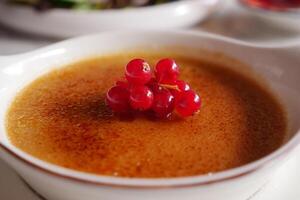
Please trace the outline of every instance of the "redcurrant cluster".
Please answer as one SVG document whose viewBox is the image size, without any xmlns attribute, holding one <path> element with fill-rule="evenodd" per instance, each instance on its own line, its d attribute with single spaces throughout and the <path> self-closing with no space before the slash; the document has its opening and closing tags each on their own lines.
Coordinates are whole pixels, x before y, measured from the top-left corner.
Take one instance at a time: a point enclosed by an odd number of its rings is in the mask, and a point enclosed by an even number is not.
<svg viewBox="0 0 300 200">
<path fill-rule="evenodd" d="M 174 109 L 183 117 L 186 117 L 192 115 L 201 108 L 201 99 L 190 87 L 187 83 L 181 80 L 178 80 L 179 72 L 179 68 L 175 61 L 171 59 L 166 58 L 160 60 L 156 65 L 154 73 L 155 77 L 153 77 L 151 69 L 148 63 L 142 59 L 134 59 L 129 62 L 126 67 L 125 72 L 126 81 L 117 81 L 115 86 L 109 89 L 106 95 L 106 103 L 113 111 L 119 113 L 128 112 L 132 110 L 145 111 L 152 110 L 158 118 L 165 118 L 170 116 Z"/>
</svg>

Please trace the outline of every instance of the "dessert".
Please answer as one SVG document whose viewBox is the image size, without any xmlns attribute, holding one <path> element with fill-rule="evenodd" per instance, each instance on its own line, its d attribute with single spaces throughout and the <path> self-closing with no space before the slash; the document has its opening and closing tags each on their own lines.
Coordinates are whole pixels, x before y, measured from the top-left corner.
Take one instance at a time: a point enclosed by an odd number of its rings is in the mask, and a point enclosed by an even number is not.
<svg viewBox="0 0 300 200">
<path fill-rule="evenodd" d="M 7 114 L 6 126 L 9 138 L 13 145 L 30 154 L 42 160 L 68 168 L 81 171 L 103 175 L 126 177 L 134 177 L 153 178 L 191 176 L 212 173 L 237 167 L 254 161 L 261 158 L 277 149 L 283 144 L 286 133 L 287 126 L 285 114 L 281 105 L 265 86 L 243 73 L 230 68 L 233 60 L 223 55 L 211 53 L 207 58 L 199 56 L 204 55 L 200 50 L 198 59 L 186 53 L 184 55 L 165 51 L 147 52 L 135 52 L 124 52 L 83 60 L 55 70 L 38 78 L 28 85 L 15 97 Z M 180 81 L 174 83 L 184 92 L 189 92 L 191 87 L 201 98 L 201 110 L 187 117 L 175 114 L 167 118 L 149 117 L 148 112 L 134 112 L 134 115 L 125 116 L 116 114 L 105 102 L 109 89 L 115 86 L 118 88 L 127 87 L 126 81 L 120 79 L 124 74 L 124 69 L 128 62 L 135 58 L 141 58 L 149 63 L 151 67 L 156 66 L 157 61 L 163 58 L 173 58 L 180 68 Z M 132 106 L 144 111 L 149 105 L 134 104 L 133 98 L 132 102 L 118 105 L 115 109 L 127 109 Z M 168 104 L 168 96 L 177 96 L 176 92 L 172 94 L 165 92 L 153 96 L 152 106 L 163 98 Z M 153 106 L 155 112 L 164 114 L 169 113 L 168 107 Z M 245 65 L 237 63 L 241 69 Z M 126 75 L 130 76 L 130 69 Z M 125 100 L 129 94 L 125 94 Z"/>
</svg>

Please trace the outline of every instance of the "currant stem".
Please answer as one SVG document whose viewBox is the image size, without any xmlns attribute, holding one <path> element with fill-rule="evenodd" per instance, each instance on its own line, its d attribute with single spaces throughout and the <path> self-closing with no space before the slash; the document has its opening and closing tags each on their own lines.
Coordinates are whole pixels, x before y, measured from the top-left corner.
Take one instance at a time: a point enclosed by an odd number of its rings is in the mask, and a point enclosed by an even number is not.
<svg viewBox="0 0 300 200">
<path fill-rule="evenodd" d="M 178 86 L 179 85 L 175 85 L 163 84 L 157 84 L 160 86 L 166 89 L 171 89 L 176 90 L 180 92 L 181 91 Z"/>
</svg>

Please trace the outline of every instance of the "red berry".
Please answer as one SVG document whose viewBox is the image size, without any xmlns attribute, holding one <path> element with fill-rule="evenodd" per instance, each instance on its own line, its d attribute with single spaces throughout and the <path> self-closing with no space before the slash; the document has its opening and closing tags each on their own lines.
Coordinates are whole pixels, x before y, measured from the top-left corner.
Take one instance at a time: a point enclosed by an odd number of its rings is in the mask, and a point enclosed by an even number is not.
<svg viewBox="0 0 300 200">
<path fill-rule="evenodd" d="M 176 97 L 180 94 L 179 93 L 190 90 L 190 87 L 185 81 L 181 80 L 176 80 L 175 84 L 177 87 L 177 89 L 172 89 L 171 91 L 174 96 L 175 97 Z"/>
<path fill-rule="evenodd" d="M 200 109 L 201 103 L 200 97 L 192 90 L 186 82 L 177 79 L 179 75 L 179 68 L 175 61 L 168 58 L 160 60 L 157 64 L 155 70 L 155 78 L 151 78 L 151 69 L 147 62 L 141 59 L 133 59 L 126 65 L 125 74 L 126 80 L 120 80 L 116 82 L 116 86 L 112 87 L 106 94 L 106 103 L 114 112 L 127 113 L 132 109 L 143 111 L 153 114 L 160 118 L 166 118 L 176 109 L 179 114 L 184 117 L 190 116 Z"/>
<path fill-rule="evenodd" d="M 181 80 L 177 80 L 176 82 L 176 86 L 177 85 L 179 90 L 182 91 L 186 91 L 190 90 L 190 87 L 185 81 Z"/>
<path fill-rule="evenodd" d="M 162 87 L 157 83 L 156 79 L 152 78 L 151 79 L 147 85 L 152 91 L 154 93 L 156 93 L 162 90 L 164 88 Z"/>
<path fill-rule="evenodd" d="M 174 108 L 174 97 L 169 90 L 165 89 L 163 89 L 154 94 L 154 98 L 153 102 L 152 109 L 155 113 L 157 117 L 161 118 L 165 118 L 169 116 L 172 112 Z"/>
<path fill-rule="evenodd" d="M 125 89 L 129 89 L 129 83 L 127 81 L 119 80 L 117 82 L 116 80 L 116 85 L 121 87 Z"/>
<path fill-rule="evenodd" d="M 174 84 L 179 74 L 179 68 L 178 66 L 173 59 L 165 58 L 166 59 L 161 59 L 156 65 L 155 72 L 156 78 L 159 83 L 168 84 Z"/>
<path fill-rule="evenodd" d="M 151 78 L 151 69 L 148 63 L 141 59 L 132 59 L 127 65 L 125 71 L 125 76 L 129 83 L 137 85 L 142 85 L 148 83 Z"/>
<path fill-rule="evenodd" d="M 188 91 L 181 92 L 176 98 L 175 103 L 175 108 L 179 114 L 183 117 L 191 116 L 192 115 L 197 111 L 198 111 L 201 105 L 201 100 L 199 96 L 192 90 L 188 90 Z"/>
<path fill-rule="evenodd" d="M 145 110 L 149 109 L 152 105 L 153 101 L 153 92 L 146 86 L 139 85 L 137 86 L 133 86 L 130 91 L 130 95 L 129 100 L 130 98 L 130 104 L 133 109 L 140 110 Z"/>
<path fill-rule="evenodd" d="M 156 79 L 155 78 L 151 78 L 147 84 L 150 85 L 157 83 Z"/>
<path fill-rule="evenodd" d="M 111 88 L 110 88 L 106 95 L 106 102 L 107 104 L 113 111 L 118 112 L 125 112 L 129 110 L 130 109 L 129 100 L 129 91 L 126 89 L 120 86 L 115 86 Z"/>
</svg>

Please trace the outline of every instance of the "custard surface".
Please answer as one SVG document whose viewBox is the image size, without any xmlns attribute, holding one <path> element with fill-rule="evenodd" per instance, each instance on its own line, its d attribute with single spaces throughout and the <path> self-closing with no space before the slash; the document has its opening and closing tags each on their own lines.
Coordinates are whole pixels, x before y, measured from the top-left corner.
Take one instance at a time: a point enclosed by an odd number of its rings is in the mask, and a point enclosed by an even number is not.
<svg viewBox="0 0 300 200">
<path fill-rule="evenodd" d="M 17 95 L 8 111 L 6 125 L 10 141 L 16 146 L 26 152 L 41 159 L 64 167 L 82 171 L 105 175 L 131 177 L 173 177 L 197 175 L 220 171 L 240 166 L 258 159 L 277 149 L 283 142 L 286 131 L 286 121 L 284 113 L 280 105 L 268 91 L 251 79 L 225 67 L 227 63 L 217 64 L 213 61 L 199 60 L 188 57 L 164 53 L 152 53 L 134 52 L 87 59 L 56 70 L 42 76 L 27 86 Z M 152 66 L 162 57 L 173 57 L 180 66 L 180 78 L 188 82 L 194 90 L 200 94 L 203 104 L 199 113 L 185 119 L 175 117 L 171 120 L 152 120 L 143 116 L 138 116 L 133 119 L 121 119 L 113 115 L 106 107 L 104 101 L 106 91 L 124 74 L 124 67 L 129 60 L 136 57 L 144 58 Z M 216 54 L 215 60 L 219 59 Z"/>
</svg>

